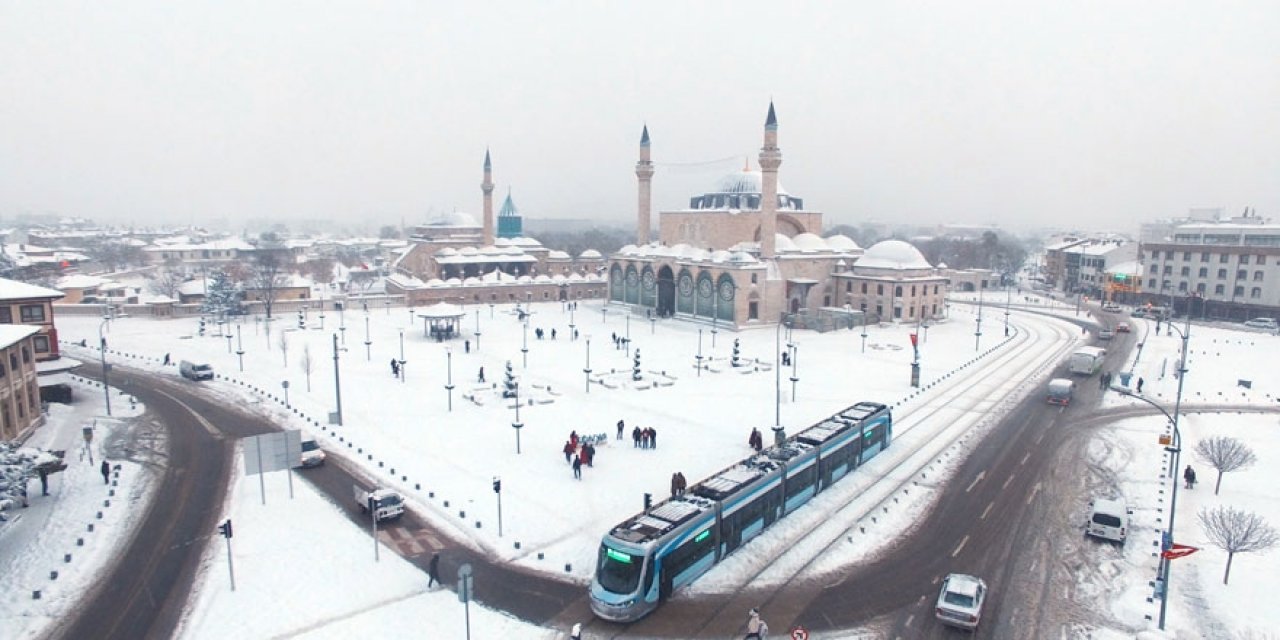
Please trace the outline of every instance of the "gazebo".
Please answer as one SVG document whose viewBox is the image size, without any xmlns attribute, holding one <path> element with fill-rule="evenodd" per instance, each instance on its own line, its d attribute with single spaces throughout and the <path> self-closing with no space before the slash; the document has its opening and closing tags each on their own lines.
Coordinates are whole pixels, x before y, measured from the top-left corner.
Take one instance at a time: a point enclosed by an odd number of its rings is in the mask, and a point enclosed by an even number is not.
<svg viewBox="0 0 1280 640">
<path fill-rule="evenodd" d="M 424 320 L 424 337 L 434 338 L 439 342 L 456 337 L 459 332 L 458 323 L 465 313 L 459 305 L 441 302 L 422 309 L 417 315 Z"/>
</svg>

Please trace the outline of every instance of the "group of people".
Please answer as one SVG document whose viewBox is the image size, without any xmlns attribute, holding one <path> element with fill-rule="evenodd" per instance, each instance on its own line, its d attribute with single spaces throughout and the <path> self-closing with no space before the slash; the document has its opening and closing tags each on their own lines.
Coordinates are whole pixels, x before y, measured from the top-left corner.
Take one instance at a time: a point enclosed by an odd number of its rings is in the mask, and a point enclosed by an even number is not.
<svg viewBox="0 0 1280 640">
<path fill-rule="evenodd" d="M 687 488 L 687 481 L 682 472 L 677 472 L 672 475 L 671 482 L 671 494 L 673 497 L 683 495 Z"/>
<path fill-rule="evenodd" d="M 650 427 L 642 429 L 638 425 L 632 430 L 633 447 L 644 449 L 656 449 L 656 430 Z"/>
<path fill-rule="evenodd" d="M 546 334 L 542 328 L 535 328 L 535 333 L 536 339 L 542 340 Z M 550 336 L 552 340 L 555 340 L 557 336 L 557 332 L 555 328 L 550 329 Z"/>
<path fill-rule="evenodd" d="M 398 378 L 400 375 L 400 363 L 393 357 L 390 361 L 390 365 L 393 376 Z"/>
<path fill-rule="evenodd" d="M 1103 372 L 1100 377 L 1099 382 L 1100 389 L 1104 391 L 1110 387 L 1112 379 L 1112 374 L 1109 372 Z"/>
<path fill-rule="evenodd" d="M 1194 488 L 1194 484 L 1196 483 L 1196 472 L 1189 464 L 1184 471 L 1183 476 L 1185 484 L 1185 488 L 1190 489 Z"/>
<path fill-rule="evenodd" d="M 571 465 L 575 479 L 581 479 L 581 465 L 593 466 L 593 460 L 596 448 L 590 442 L 581 442 L 575 429 L 570 434 L 562 450 L 565 456 L 566 462 Z"/>
<path fill-rule="evenodd" d="M 758 428 L 753 427 L 748 442 L 749 446 L 758 453 L 763 449 L 763 438 L 761 433 Z"/>
<path fill-rule="evenodd" d="M 611 334 L 615 349 L 625 349 L 629 339 L 624 336 L 618 336 L 616 332 Z"/>
</svg>

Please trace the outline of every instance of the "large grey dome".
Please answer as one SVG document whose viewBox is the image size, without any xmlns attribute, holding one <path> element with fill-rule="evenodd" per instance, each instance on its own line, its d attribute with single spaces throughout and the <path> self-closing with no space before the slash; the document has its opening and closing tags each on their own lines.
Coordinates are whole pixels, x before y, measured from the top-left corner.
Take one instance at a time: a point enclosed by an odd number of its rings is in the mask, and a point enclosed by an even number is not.
<svg viewBox="0 0 1280 640">
<path fill-rule="evenodd" d="M 878 243 L 867 249 L 864 255 L 857 260 L 854 268 L 874 268 L 900 270 L 927 269 L 933 268 L 917 248 L 906 242 L 898 240 L 887 240 Z"/>
<path fill-rule="evenodd" d="M 725 175 L 717 181 L 713 191 L 691 198 L 690 209 L 722 209 L 759 210 L 762 191 L 762 172 L 745 169 Z M 777 188 L 777 210 L 803 210 L 803 199 L 790 195 L 779 181 Z"/>
</svg>

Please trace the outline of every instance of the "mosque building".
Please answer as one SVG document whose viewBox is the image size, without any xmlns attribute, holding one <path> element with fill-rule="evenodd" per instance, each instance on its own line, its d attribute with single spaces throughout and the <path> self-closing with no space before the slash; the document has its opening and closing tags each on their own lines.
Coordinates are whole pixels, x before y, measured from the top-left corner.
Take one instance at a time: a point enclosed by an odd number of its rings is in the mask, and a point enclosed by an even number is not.
<svg viewBox="0 0 1280 640">
<path fill-rule="evenodd" d="M 845 235 L 821 237 L 823 212 L 805 209 L 805 199 L 782 188 L 777 175 L 782 161 L 775 108 L 770 103 L 756 172 L 748 167 L 722 178 L 710 192 L 692 197 L 688 208 L 659 212 L 658 240 L 651 240 L 651 184 L 655 171 L 647 125 L 642 131 L 636 173 L 638 180 L 637 243 L 625 246 L 608 260 L 608 300 L 657 314 L 726 324 L 736 328 L 775 324 L 787 314 L 797 326 L 828 328 L 850 325 L 863 313 L 872 321 L 918 322 L 941 314 L 948 280 L 911 245 L 901 241 L 883 241 L 864 251 Z"/>
<path fill-rule="evenodd" d="M 386 280 L 388 293 L 404 295 L 408 304 L 427 304 L 435 302 L 475 303 L 522 302 L 602 298 L 606 286 L 600 274 L 605 262 L 601 252 L 588 249 L 575 258 L 562 251 L 548 249 L 535 239 L 523 235 L 522 219 L 509 191 L 495 223 L 492 195 L 494 188 L 490 153 L 486 150 L 483 168 L 483 221 L 478 223 L 470 213 L 454 212 L 413 228 L 409 237 L 410 246 L 393 262 L 393 272 Z"/>
</svg>

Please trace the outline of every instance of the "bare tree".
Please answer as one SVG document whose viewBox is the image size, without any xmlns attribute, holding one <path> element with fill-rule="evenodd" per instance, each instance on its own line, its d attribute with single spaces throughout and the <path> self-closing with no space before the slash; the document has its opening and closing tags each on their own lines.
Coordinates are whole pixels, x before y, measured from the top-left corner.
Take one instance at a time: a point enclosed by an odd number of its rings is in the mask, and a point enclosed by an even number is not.
<svg viewBox="0 0 1280 640">
<path fill-rule="evenodd" d="M 1256 457 L 1250 448 L 1242 442 L 1234 438 L 1221 436 L 1217 436 L 1198 441 L 1195 450 L 1198 457 L 1210 465 L 1218 471 L 1217 481 L 1215 485 L 1215 495 L 1218 495 L 1223 473 L 1235 471 L 1248 467 L 1256 461 Z"/>
<path fill-rule="evenodd" d="M 174 300 L 178 300 L 180 287 L 186 280 L 185 275 L 178 269 L 166 267 L 158 270 L 148 284 L 149 288 L 153 293 L 165 296 Z"/>
<path fill-rule="evenodd" d="M 251 287 L 263 304 L 266 317 L 271 319 L 273 306 L 279 288 L 283 287 L 285 280 L 282 263 L 277 253 L 270 251 L 262 251 L 256 256 L 250 280 Z"/>
<path fill-rule="evenodd" d="M 1237 510 L 1231 507 L 1219 506 L 1220 507 L 1202 509 L 1199 513 L 1199 519 L 1206 535 L 1214 545 L 1229 553 L 1223 581 L 1225 586 L 1228 581 L 1233 556 L 1237 553 L 1245 553 L 1265 551 L 1275 545 L 1278 539 L 1276 530 L 1267 524 L 1265 520 L 1256 514 Z"/>
<path fill-rule="evenodd" d="M 311 390 L 310 381 L 310 377 L 315 368 L 316 363 L 312 356 L 309 343 L 304 345 L 304 349 L 300 361 L 300 367 L 305 374 L 308 394 Z"/>
<path fill-rule="evenodd" d="M 312 279 L 316 282 L 322 284 L 330 284 L 334 279 L 333 273 L 335 262 L 332 258 L 318 258 L 304 264 L 304 267 Z"/>
<path fill-rule="evenodd" d="M 284 366 L 287 368 L 288 337 L 288 333 L 282 330 L 279 334 L 277 343 L 283 355 Z"/>
</svg>

